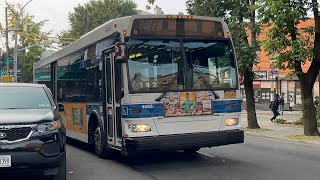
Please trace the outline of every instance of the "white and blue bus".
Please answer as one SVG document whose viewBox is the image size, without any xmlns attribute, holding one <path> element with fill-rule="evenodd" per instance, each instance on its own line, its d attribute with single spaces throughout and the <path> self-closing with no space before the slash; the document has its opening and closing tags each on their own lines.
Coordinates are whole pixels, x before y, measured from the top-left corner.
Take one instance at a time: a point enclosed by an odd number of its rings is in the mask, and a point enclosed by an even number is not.
<svg viewBox="0 0 320 180">
<path fill-rule="evenodd" d="M 110 20 L 59 51 L 42 56 L 39 62 L 34 64 L 34 82 L 47 85 L 52 91 L 55 101 L 64 107 L 64 113 L 67 132 L 67 136 L 93 145 L 96 153 L 100 157 L 108 156 L 112 150 L 117 150 L 125 154 L 131 154 L 155 150 L 184 150 L 188 152 L 194 152 L 203 147 L 210 147 L 240 143 L 244 142 L 244 134 L 240 125 L 241 101 L 239 87 L 237 64 L 232 43 L 227 25 L 222 19 L 218 18 L 178 15 L 150 15 L 144 16 L 138 15 Z"/>
</svg>

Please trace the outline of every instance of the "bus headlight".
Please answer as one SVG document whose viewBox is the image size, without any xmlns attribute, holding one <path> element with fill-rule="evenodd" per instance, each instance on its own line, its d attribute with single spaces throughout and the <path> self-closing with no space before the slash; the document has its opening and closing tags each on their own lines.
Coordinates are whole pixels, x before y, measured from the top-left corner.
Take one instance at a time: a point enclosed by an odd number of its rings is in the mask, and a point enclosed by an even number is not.
<svg viewBox="0 0 320 180">
<path fill-rule="evenodd" d="M 225 126 L 233 126 L 238 124 L 239 123 L 239 119 L 237 118 L 229 118 L 225 120 Z"/>
<path fill-rule="evenodd" d="M 150 132 L 151 130 L 150 126 L 145 124 L 132 124 L 134 125 L 129 125 L 128 127 L 130 132 Z"/>
</svg>

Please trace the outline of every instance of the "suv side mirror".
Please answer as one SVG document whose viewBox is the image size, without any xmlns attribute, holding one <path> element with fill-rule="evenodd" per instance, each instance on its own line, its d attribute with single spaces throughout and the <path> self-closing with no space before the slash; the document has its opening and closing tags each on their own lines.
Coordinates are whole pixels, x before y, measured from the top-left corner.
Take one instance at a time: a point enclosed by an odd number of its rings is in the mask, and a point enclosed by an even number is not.
<svg viewBox="0 0 320 180">
<path fill-rule="evenodd" d="M 64 112 L 64 106 L 62 104 L 58 104 L 58 108 L 59 112 Z"/>
</svg>

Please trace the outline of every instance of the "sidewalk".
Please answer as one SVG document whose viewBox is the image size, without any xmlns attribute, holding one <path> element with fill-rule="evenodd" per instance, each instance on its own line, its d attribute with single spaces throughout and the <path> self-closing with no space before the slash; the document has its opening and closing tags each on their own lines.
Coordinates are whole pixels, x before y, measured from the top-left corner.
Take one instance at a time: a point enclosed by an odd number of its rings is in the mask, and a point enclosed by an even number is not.
<svg viewBox="0 0 320 180">
<path fill-rule="evenodd" d="M 302 112 L 300 111 L 294 111 L 290 112 L 288 111 L 284 111 L 284 115 L 283 117 L 286 121 L 291 122 L 298 121 L 302 116 Z M 268 111 L 257 110 L 256 113 L 258 121 L 270 121 L 271 117 L 273 117 L 273 113 L 270 110 Z M 241 119 L 246 121 L 247 119 L 247 113 L 246 111 L 242 111 L 241 114 Z"/>
<path fill-rule="evenodd" d="M 303 126 L 298 125 L 282 124 L 276 124 L 271 122 L 269 117 L 265 118 L 263 118 L 267 116 L 262 115 L 262 114 L 257 112 L 258 124 L 260 125 L 261 129 L 247 129 L 247 124 L 246 113 L 242 113 L 241 118 L 242 127 L 245 131 L 246 136 L 247 135 L 262 136 L 271 138 L 280 139 L 293 142 L 306 143 L 315 145 L 320 146 L 320 137 L 307 137 L 303 135 L 304 131 Z M 297 118 L 293 118 L 295 115 L 292 115 L 290 119 L 287 121 L 294 121 L 301 116 L 296 115 L 296 117 Z M 284 119 L 286 117 L 285 113 L 284 115 Z"/>
<path fill-rule="evenodd" d="M 261 110 L 263 109 L 256 109 L 256 114 L 260 114 L 261 113 L 266 114 L 264 113 L 272 114 L 272 111 L 269 109 Z M 300 110 L 295 110 L 291 112 L 287 110 L 284 110 L 284 114 L 300 114 L 303 112 Z M 242 113 L 245 113 L 246 115 L 247 112 L 245 108 L 244 107 Z"/>
</svg>

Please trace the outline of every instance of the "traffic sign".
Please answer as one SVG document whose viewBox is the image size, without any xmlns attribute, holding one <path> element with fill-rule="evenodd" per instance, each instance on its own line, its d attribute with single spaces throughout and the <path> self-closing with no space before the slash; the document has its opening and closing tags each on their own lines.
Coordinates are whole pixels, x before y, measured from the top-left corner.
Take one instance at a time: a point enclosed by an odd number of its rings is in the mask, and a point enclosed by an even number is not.
<svg viewBox="0 0 320 180">
<path fill-rule="evenodd" d="M 14 64 L 14 60 L 10 59 L 8 60 L 3 60 L 3 63 L 6 64 Z"/>
</svg>

